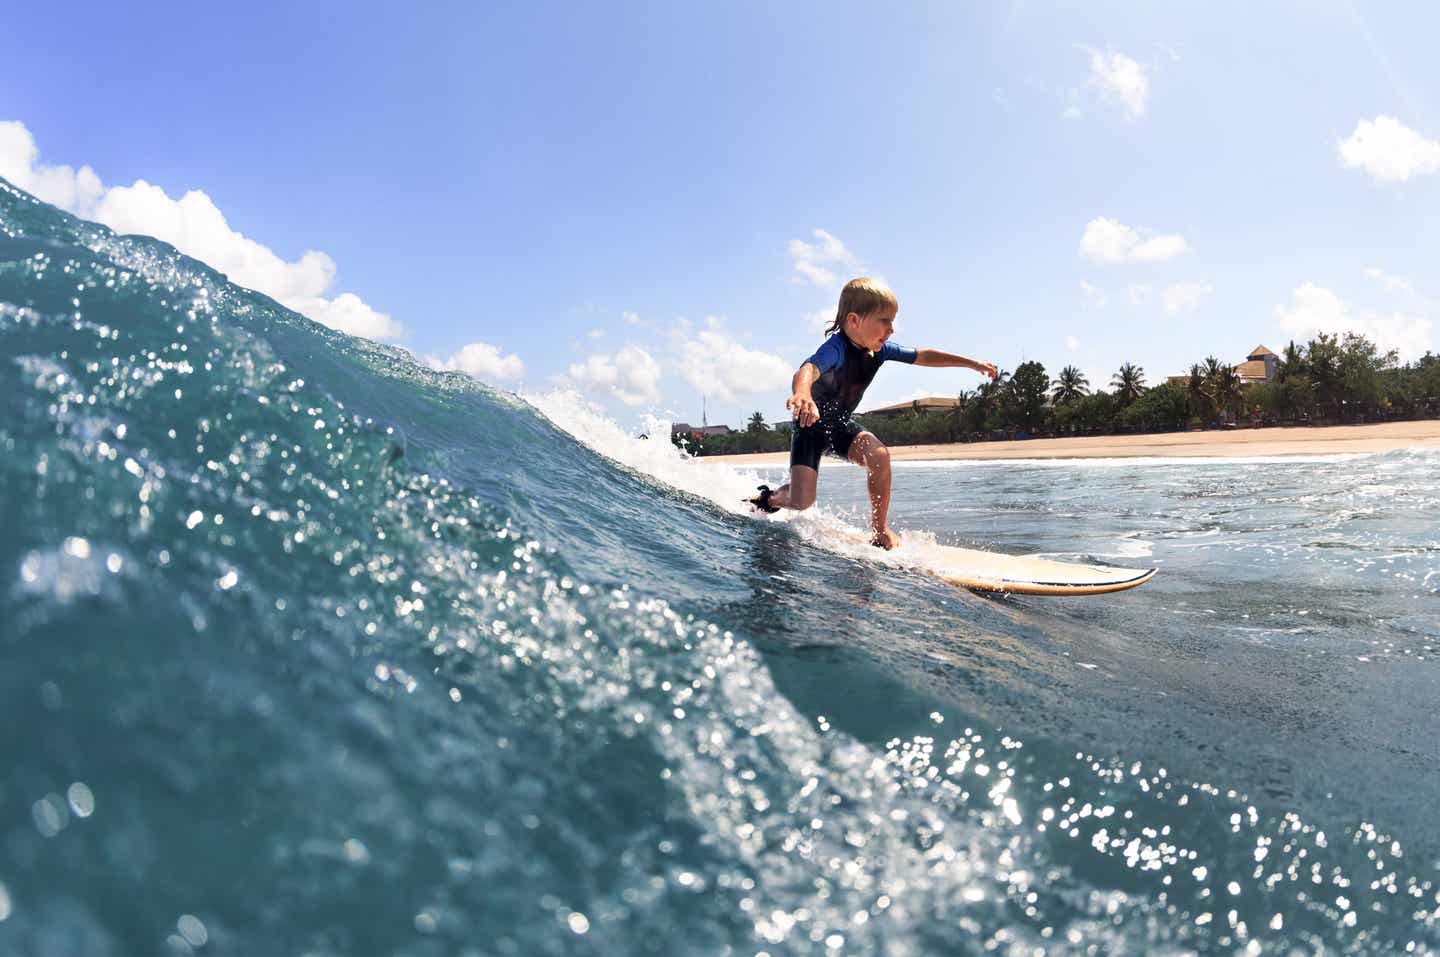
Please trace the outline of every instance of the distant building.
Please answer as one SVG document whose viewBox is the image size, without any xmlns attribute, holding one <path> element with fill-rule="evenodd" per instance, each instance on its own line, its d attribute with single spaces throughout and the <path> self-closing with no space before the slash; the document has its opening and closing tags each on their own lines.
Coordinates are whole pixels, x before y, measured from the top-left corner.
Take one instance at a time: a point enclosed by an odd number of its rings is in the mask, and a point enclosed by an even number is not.
<svg viewBox="0 0 1440 957">
<path fill-rule="evenodd" d="M 918 399 L 873 409 L 860 414 L 882 418 L 893 418 L 914 411 L 918 411 L 922 413 L 931 413 L 952 411 L 959 406 L 959 399 L 951 397 L 926 397 Z"/>
<path fill-rule="evenodd" d="M 1263 384 L 1272 381 L 1277 374 L 1279 358 L 1274 352 L 1264 345 L 1257 345 L 1250 353 L 1245 361 L 1233 367 L 1241 379 L 1242 384 Z M 1190 377 L 1188 373 L 1168 376 L 1168 381 L 1183 384 L 1188 384 Z"/>
<path fill-rule="evenodd" d="M 687 423 L 673 423 L 671 430 L 672 438 L 676 435 L 684 435 L 697 440 L 706 436 L 731 434 L 734 430 L 724 425 L 717 425 L 693 426 Z"/>
<path fill-rule="evenodd" d="M 1235 367 L 1243 383 L 1268 383 L 1274 378 L 1277 372 L 1279 359 L 1275 353 L 1263 345 L 1259 345 L 1253 349 L 1245 362 Z"/>
<path fill-rule="evenodd" d="M 774 422 L 771 427 L 776 432 L 788 433 L 793 431 L 794 425 L 793 420 L 787 419 Z"/>
</svg>

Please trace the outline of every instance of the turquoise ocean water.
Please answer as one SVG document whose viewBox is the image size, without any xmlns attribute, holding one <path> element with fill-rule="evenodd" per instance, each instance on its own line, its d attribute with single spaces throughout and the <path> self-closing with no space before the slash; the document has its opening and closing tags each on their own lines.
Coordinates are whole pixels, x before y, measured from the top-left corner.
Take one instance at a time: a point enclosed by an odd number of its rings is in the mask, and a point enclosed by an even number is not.
<svg viewBox="0 0 1440 957">
<path fill-rule="evenodd" d="M 820 508 L 790 521 L 753 521 L 737 504 L 758 475 L 684 459 L 665 442 L 637 440 L 570 395 L 510 396 L 315 325 L 157 242 L 78 221 L 0 182 L 0 891 L 0 954 L 707 954 L 1432 953 L 1440 949 L 1440 708 L 1440 456 L 1430 451 L 1327 459 L 899 465 L 892 513 L 907 546 L 888 556 L 852 543 L 866 516 L 860 473 L 836 462 L 822 466 Z M 923 573 L 933 542 L 1162 568 L 1153 583 L 1120 595 L 1073 599 L 984 598 L 956 590 Z"/>
</svg>

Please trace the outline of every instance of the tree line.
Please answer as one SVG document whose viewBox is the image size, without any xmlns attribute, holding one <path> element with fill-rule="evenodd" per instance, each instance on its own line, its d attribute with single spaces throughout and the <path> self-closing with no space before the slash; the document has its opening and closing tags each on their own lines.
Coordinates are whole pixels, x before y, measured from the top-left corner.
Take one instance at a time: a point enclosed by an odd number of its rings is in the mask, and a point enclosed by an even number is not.
<svg viewBox="0 0 1440 957">
<path fill-rule="evenodd" d="M 1303 345 L 1291 341 L 1277 358 L 1275 375 L 1268 383 L 1244 383 L 1236 369 L 1212 356 L 1192 365 L 1187 378 L 1148 385 L 1143 368 L 1126 362 L 1112 375 L 1107 389 L 1094 389 L 1080 369 L 1067 364 L 1053 380 L 1039 361 L 1028 361 L 973 390 L 961 391 L 953 408 L 940 412 L 915 408 L 899 415 L 857 415 L 857 422 L 891 446 L 1023 437 L 1116 434 L 1246 425 L 1339 424 L 1440 416 L 1440 358 L 1428 352 L 1414 363 L 1400 364 L 1394 351 L 1383 352 L 1363 334 L 1339 335 L 1320 334 Z M 704 437 L 699 443 L 681 435 L 674 438 L 698 454 L 785 450 L 789 445 L 788 430 L 771 429 L 758 411 L 751 416 L 745 431 Z"/>
</svg>

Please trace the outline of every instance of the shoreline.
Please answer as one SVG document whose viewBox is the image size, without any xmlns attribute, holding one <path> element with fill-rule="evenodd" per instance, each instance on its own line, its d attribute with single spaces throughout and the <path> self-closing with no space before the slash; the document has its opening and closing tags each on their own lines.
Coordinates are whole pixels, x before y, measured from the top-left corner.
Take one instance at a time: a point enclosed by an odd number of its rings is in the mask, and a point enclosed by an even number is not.
<svg viewBox="0 0 1440 957">
<path fill-rule="evenodd" d="M 1440 448 L 1440 419 L 1358 425 L 1278 427 L 1247 429 L 1030 439 L 903 446 L 889 446 L 894 461 L 1070 459 L 1116 458 L 1185 458 L 1375 454 L 1410 448 Z M 788 464 L 788 451 L 701 456 L 699 460 L 748 465 L 783 467 Z"/>
</svg>

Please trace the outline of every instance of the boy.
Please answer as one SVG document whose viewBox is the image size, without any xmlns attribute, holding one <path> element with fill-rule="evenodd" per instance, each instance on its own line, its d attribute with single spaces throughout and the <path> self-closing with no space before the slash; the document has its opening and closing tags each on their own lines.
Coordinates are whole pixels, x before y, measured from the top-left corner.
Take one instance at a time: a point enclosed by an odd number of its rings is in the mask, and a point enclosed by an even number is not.
<svg viewBox="0 0 1440 957">
<path fill-rule="evenodd" d="M 889 342 L 899 305 L 892 291 L 870 278 L 856 278 L 847 283 L 841 293 L 836 318 L 827 331 L 833 335 L 799 368 L 792 381 L 792 394 L 786 404 L 797 424 L 792 435 L 789 482 L 775 491 L 763 485 L 750 503 L 764 512 L 775 512 L 782 508 L 805 509 L 814 503 L 820 456 L 827 451 L 866 468 L 872 509 L 873 544 L 889 550 L 899 545 L 899 537 L 886 524 L 892 479 L 888 448 L 853 420 L 852 414 L 881 364 L 888 360 L 933 367 L 967 367 L 996 378 L 995 364 L 931 349 L 911 349 Z"/>
</svg>

